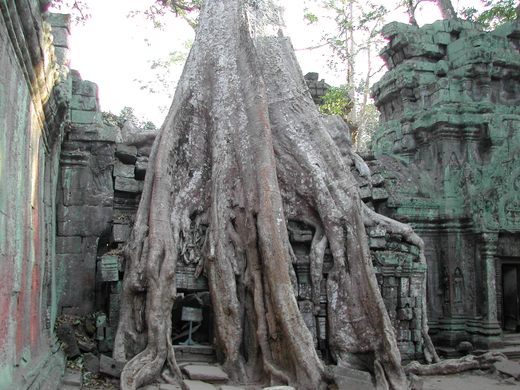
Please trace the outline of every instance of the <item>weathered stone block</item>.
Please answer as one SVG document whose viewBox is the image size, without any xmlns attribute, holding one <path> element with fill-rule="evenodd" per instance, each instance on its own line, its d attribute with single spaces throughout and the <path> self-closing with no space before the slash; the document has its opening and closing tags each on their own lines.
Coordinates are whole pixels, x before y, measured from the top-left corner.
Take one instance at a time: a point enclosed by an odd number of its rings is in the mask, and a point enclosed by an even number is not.
<svg viewBox="0 0 520 390">
<path fill-rule="evenodd" d="M 74 141 L 99 141 L 112 142 L 114 143 L 120 140 L 120 131 L 117 127 L 113 126 L 109 126 L 99 123 L 93 123 L 91 124 L 73 124 L 72 130 L 69 134 L 69 140 Z M 87 112 L 86 110 L 81 112 Z"/>
<path fill-rule="evenodd" d="M 101 353 L 99 363 L 99 370 L 101 373 L 109 375 L 114 377 L 119 378 L 124 367 L 125 363 L 116 360 Z"/>
<path fill-rule="evenodd" d="M 379 249 L 385 248 L 386 246 L 386 239 L 382 238 L 375 238 L 371 237 L 369 240 L 369 244 L 370 248 Z"/>
<path fill-rule="evenodd" d="M 129 225 L 119 224 L 114 224 L 112 230 L 112 240 L 117 243 L 119 243 L 126 242 L 130 236 L 131 228 Z"/>
<path fill-rule="evenodd" d="M 68 66 L 70 62 L 70 51 L 68 48 L 62 47 L 55 47 L 55 55 L 57 63 L 63 65 Z"/>
<path fill-rule="evenodd" d="M 119 158 L 119 160 L 125 164 L 135 164 L 135 163 L 137 159 L 137 147 L 133 146 L 130 146 L 122 144 L 117 144 L 115 155 Z"/>
<path fill-rule="evenodd" d="M 380 185 L 384 184 L 385 179 L 384 178 L 381 174 L 375 174 L 371 176 L 371 184 L 374 186 L 380 186 Z"/>
<path fill-rule="evenodd" d="M 371 188 L 368 186 L 364 186 L 359 188 L 359 192 L 361 199 L 365 200 L 370 198 L 372 194 Z"/>
<path fill-rule="evenodd" d="M 103 255 L 99 263 L 100 263 L 101 279 L 104 283 L 105 282 L 119 281 L 119 260 L 118 256 L 110 255 Z"/>
<path fill-rule="evenodd" d="M 289 386 L 272 386 L 270 387 L 265 387 L 261 389 L 263 390 L 297 390 L 293 387 Z"/>
<path fill-rule="evenodd" d="M 78 254 L 82 252 L 82 238 L 79 236 L 74 236 L 70 237 L 64 236 L 56 236 L 56 252 L 61 254 L 66 253 L 74 254 Z"/>
<path fill-rule="evenodd" d="M 73 79 L 73 94 L 81 95 L 86 96 L 90 96 L 94 97 L 97 96 L 98 92 L 98 88 L 96 84 L 90 81 L 84 81 L 79 79 L 75 79 L 74 81 Z"/>
<path fill-rule="evenodd" d="M 64 375 L 63 379 L 62 380 L 62 384 L 68 386 L 72 386 L 80 388 L 82 384 L 82 377 L 80 372 L 78 371 L 67 370 Z"/>
<path fill-rule="evenodd" d="M 503 360 L 505 361 L 501 361 L 494 363 L 494 366 L 497 371 L 515 378 L 516 380 L 520 380 L 520 363 L 509 360 Z"/>
<path fill-rule="evenodd" d="M 158 387 L 159 390 L 182 390 L 180 386 L 172 384 L 160 384 Z"/>
<path fill-rule="evenodd" d="M 187 390 L 216 390 L 216 387 L 210 384 L 197 380 L 187 380 L 187 379 L 183 381 L 185 385 Z"/>
<path fill-rule="evenodd" d="M 54 46 L 64 47 L 68 47 L 69 45 L 69 32 L 68 28 L 58 27 L 53 27 L 52 31 L 53 41 Z"/>
<path fill-rule="evenodd" d="M 64 28 L 69 29 L 70 27 L 71 22 L 71 18 L 70 14 L 52 13 L 48 13 L 44 15 L 46 20 L 53 28 Z"/>
<path fill-rule="evenodd" d="M 433 40 L 435 44 L 449 45 L 451 42 L 451 36 L 449 33 L 445 32 L 438 32 L 433 36 Z"/>
<path fill-rule="evenodd" d="M 113 175 L 117 177 L 134 178 L 135 176 L 134 172 L 135 170 L 135 165 L 125 164 L 121 163 L 120 161 L 116 161 L 114 165 L 114 168 Z"/>
<path fill-rule="evenodd" d="M 83 365 L 86 370 L 93 373 L 99 373 L 100 365 L 99 358 L 95 355 L 91 353 L 87 353 L 83 355 L 83 361 L 84 361 Z"/>
<path fill-rule="evenodd" d="M 99 109 L 98 102 L 96 97 L 79 95 L 73 95 L 71 99 L 70 105 L 71 109 L 75 110 L 90 111 L 98 111 Z"/>
<path fill-rule="evenodd" d="M 346 390 L 350 389 L 363 390 L 375 390 L 371 375 L 367 372 L 346 367 L 339 366 L 334 369 L 334 374 L 335 379 L 338 386 L 338 390 Z"/>
<path fill-rule="evenodd" d="M 190 379 L 194 380 L 211 381 L 209 382 L 218 381 L 225 381 L 230 380 L 228 376 L 221 368 L 213 366 L 205 365 L 187 365 L 182 368 L 182 370 Z"/>
<path fill-rule="evenodd" d="M 101 207 L 91 206 L 71 206 L 59 208 L 57 216 L 58 222 L 58 234 L 64 236 L 99 236 L 107 229 L 108 223 L 112 220 L 113 212 L 113 208 L 105 206 Z"/>
<path fill-rule="evenodd" d="M 142 192 L 143 185 L 141 181 L 138 181 L 132 178 L 121 177 L 117 177 L 116 176 L 115 181 L 114 189 L 117 191 L 134 193 L 138 193 Z"/>
<path fill-rule="evenodd" d="M 378 201 L 383 200 L 388 198 L 389 196 L 388 192 L 383 188 L 372 188 L 372 197 L 374 201 Z"/>
<path fill-rule="evenodd" d="M 78 124 L 102 124 L 102 116 L 101 112 L 78 110 L 72 109 L 71 112 L 71 122 Z"/>
</svg>

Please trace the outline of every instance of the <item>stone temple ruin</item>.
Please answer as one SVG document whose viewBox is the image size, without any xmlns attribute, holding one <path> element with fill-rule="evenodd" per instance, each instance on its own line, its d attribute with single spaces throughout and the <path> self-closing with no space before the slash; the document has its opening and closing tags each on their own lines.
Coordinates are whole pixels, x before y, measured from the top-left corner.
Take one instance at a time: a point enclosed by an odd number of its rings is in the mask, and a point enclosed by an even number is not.
<svg viewBox="0 0 520 390">
<path fill-rule="evenodd" d="M 419 262 L 417 248 L 404 243 L 401 237 L 375 229 L 368 231 L 374 266 L 386 306 L 393 322 L 403 360 L 410 360 L 422 355 L 421 327 L 422 283 L 426 277 L 430 332 L 437 346 L 449 356 L 456 354 L 460 342 L 470 342 L 474 349 L 500 345 L 504 332 L 520 332 L 520 24 L 506 24 L 492 32 L 482 32 L 476 25 L 461 21 L 441 21 L 419 28 L 393 22 L 383 30 L 389 41 L 382 54 L 390 70 L 372 89 L 376 104 L 381 113 L 381 125 L 373 142 L 373 155 L 365 157 L 371 172 L 355 171 L 364 201 L 379 212 L 412 225 L 426 243 L 427 268 Z M 128 124 L 121 127 L 106 121 L 99 109 L 96 86 L 68 67 L 69 18 L 65 15 L 40 14 L 45 1 L 0 2 L 0 265 L 0 389 L 56 389 L 66 365 L 56 337 L 69 338 L 73 332 L 59 321 L 60 316 L 82 316 L 94 345 L 84 340 L 65 352 L 73 357 L 87 351 L 94 368 L 100 360 L 93 352 L 110 355 L 118 317 L 122 272 L 121 248 L 129 237 L 141 193 L 154 133 L 141 133 Z M 214 361 L 216 357 L 212 344 L 212 315 L 205 276 L 196 277 L 196 264 L 200 255 L 198 247 L 186 244 L 177 273 L 179 302 L 174 308 L 174 341 L 186 340 L 181 311 L 184 301 L 202 309 L 203 321 L 194 328 L 193 338 L 200 346 L 176 346 L 178 360 Z M 309 256 L 311 227 L 289 223 L 289 238 L 297 258 L 298 304 L 323 360 L 330 359 L 327 343 L 326 293 L 312 289 Z M 327 86 L 313 74 L 307 81 L 316 101 Z M 205 226 L 194 224 L 188 243 L 201 241 Z M 331 119 L 331 134 L 341 142 L 349 142 L 346 134 L 334 134 L 334 118 Z M 326 253 L 322 284 L 326 279 L 331 255 Z"/>
</svg>

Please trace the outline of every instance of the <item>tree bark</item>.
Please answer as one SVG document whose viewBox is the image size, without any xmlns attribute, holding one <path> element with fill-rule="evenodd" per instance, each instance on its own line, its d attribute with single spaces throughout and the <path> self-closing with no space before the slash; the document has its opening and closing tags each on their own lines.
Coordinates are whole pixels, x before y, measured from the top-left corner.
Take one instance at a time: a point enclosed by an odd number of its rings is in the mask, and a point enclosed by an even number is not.
<svg viewBox="0 0 520 390">
<path fill-rule="evenodd" d="M 208 0 L 202 10 L 196 37 L 175 94 L 171 108 L 152 149 L 145 184 L 130 241 L 125 250 L 126 261 L 120 320 L 113 355 L 120 360 L 128 360 L 121 377 L 121 388 L 132 390 L 151 382 L 164 372 L 178 382 L 182 377 L 176 363 L 171 336 L 171 312 L 176 293 L 175 268 L 183 260 L 181 249 L 190 243 L 190 230 L 205 227 L 205 240 L 199 247 L 202 255 L 197 267 L 207 275 L 214 313 L 215 345 L 223 357 L 223 366 L 235 381 L 291 385 L 299 389 L 325 389 L 330 380 L 314 347 L 312 338 L 299 311 L 294 292 L 294 256 L 288 236 L 287 221 L 299 221 L 315 227 L 310 251 L 313 297 L 318 306 L 324 253 L 328 244 L 333 256 L 333 267 L 327 280 L 329 347 L 338 363 L 357 352 L 374 352 L 374 369 L 381 385 L 391 389 L 406 389 L 406 380 L 392 326 L 378 288 L 368 247 L 365 226 L 379 224 L 391 231 L 400 232 L 411 244 L 421 246 L 422 242 L 407 226 L 377 215 L 363 204 L 359 196 L 357 182 L 349 170 L 357 157 L 348 150 L 344 157 L 329 134 L 308 92 L 290 43 L 286 38 L 262 35 L 262 24 L 254 23 L 251 17 L 261 3 L 238 0 Z M 429 340 L 425 326 L 424 337 Z"/>
<path fill-rule="evenodd" d="M 455 19 L 457 18 L 457 14 L 452 4 L 451 0 L 437 0 L 437 3 L 440 10 L 443 18 L 446 19 Z"/>
</svg>

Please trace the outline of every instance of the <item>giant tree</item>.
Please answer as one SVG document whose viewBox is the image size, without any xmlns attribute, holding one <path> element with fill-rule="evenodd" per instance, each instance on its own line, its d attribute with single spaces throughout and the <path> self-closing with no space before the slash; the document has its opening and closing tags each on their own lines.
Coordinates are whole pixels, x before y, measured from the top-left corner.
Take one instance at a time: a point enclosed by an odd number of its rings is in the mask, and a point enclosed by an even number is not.
<svg viewBox="0 0 520 390">
<path fill-rule="evenodd" d="M 121 377 L 122 389 L 133 389 L 152 381 L 159 375 L 178 381 L 181 377 L 175 358 L 171 334 L 172 326 L 171 313 L 176 294 L 176 266 L 183 259 L 181 250 L 188 244 L 200 248 L 198 269 L 207 276 L 214 311 L 215 347 L 219 350 L 224 368 L 237 381 L 290 384 L 299 389 L 325 389 L 329 379 L 298 308 L 293 289 L 295 256 L 288 238 L 287 221 L 301 222 L 314 227 L 310 251 L 312 283 L 315 289 L 319 286 L 326 247 L 332 252 L 333 264 L 327 280 L 329 348 L 339 363 L 350 353 L 373 352 L 373 370 L 382 388 L 401 389 L 407 385 L 392 326 L 379 291 L 371 260 L 365 228 L 376 225 L 403 236 L 410 244 L 422 247 L 422 242 L 409 227 L 378 215 L 362 203 L 350 165 L 362 167 L 363 163 L 348 147 L 341 152 L 328 133 L 325 123 L 309 95 L 289 41 L 278 32 L 276 7 L 268 0 L 207 0 L 201 11 L 196 35 L 168 115 L 154 143 L 142 195 L 131 238 L 125 249 L 125 271 L 120 322 L 115 342 L 114 357 L 127 361 Z M 427 358 L 436 357 L 427 333 L 426 318 L 423 314 L 423 333 Z M 191 242 L 193 227 L 200 227 L 205 236 L 202 241 Z"/>
</svg>

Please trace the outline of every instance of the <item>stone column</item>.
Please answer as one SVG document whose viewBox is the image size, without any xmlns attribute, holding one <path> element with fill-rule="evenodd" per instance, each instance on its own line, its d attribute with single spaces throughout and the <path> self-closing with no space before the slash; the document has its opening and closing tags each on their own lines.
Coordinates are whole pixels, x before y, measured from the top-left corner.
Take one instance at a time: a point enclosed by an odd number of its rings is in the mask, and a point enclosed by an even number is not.
<svg viewBox="0 0 520 390">
<path fill-rule="evenodd" d="M 484 309 L 483 314 L 485 322 L 490 323 L 497 323 L 497 312 L 496 289 L 496 275 L 495 258 L 497 251 L 498 234 L 495 232 L 487 232 L 483 233 L 482 232 L 480 250 L 483 268 L 484 296 Z"/>
<path fill-rule="evenodd" d="M 484 290 L 483 315 L 480 326 L 479 332 L 482 338 L 480 339 L 481 343 L 489 347 L 500 341 L 502 331 L 497 319 L 496 281 L 496 264 L 495 260 L 497 253 L 498 232 L 484 232 L 481 237 L 480 250 L 480 255 L 482 263 L 483 286 Z"/>
</svg>

